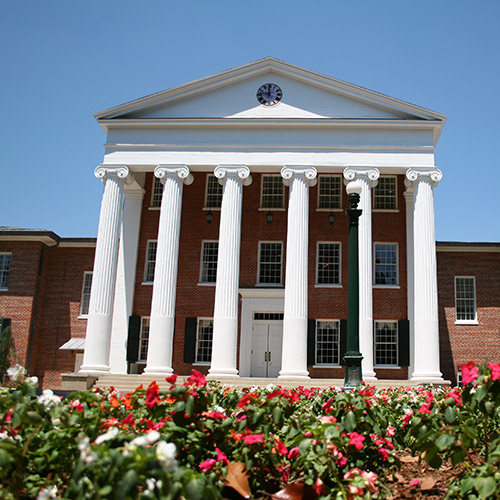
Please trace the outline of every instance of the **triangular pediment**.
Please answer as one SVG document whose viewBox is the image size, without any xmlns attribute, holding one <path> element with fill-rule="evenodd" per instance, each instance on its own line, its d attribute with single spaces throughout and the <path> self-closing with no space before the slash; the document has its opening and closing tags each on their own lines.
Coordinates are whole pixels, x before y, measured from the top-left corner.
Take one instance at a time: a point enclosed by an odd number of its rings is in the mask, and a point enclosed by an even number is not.
<svg viewBox="0 0 500 500">
<path fill-rule="evenodd" d="M 262 119 L 285 119 L 310 118 L 314 119 L 395 120 L 445 120 L 445 116 L 440 114 L 343 81 L 338 80 L 270 57 L 142 98 L 107 110 L 95 115 L 99 121 L 119 120 L 217 118 Z M 261 85 L 270 82 L 277 84 L 282 89 L 283 95 L 281 102 L 274 106 L 264 106 L 259 103 L 256 96 L 257 90 Z"/>
</svg>

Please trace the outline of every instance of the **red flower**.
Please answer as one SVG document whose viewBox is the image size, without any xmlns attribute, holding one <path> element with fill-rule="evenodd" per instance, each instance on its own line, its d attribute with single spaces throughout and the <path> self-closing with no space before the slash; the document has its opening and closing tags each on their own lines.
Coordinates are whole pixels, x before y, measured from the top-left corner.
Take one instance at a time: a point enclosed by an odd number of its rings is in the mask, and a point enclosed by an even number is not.
<svg viewBox="0 0 500 500">
<path fill-rule="evenodd" d="M 214 420 L 222 419 L 221 420 L 228 418 L 224 413 L 215 411 L 216 410 L 208 410 L 210 411 L 206 411 L 202 412 L 202 415 Z"/>
<path fill-rule="evenodd" d="M 462 372 L 462 382 L 465 384 L 471 383 L 475 381 L 477 379 L 479 368 L 476 366 L 474 361 L 469 361 L 468 363 L 464 364 L 462 364 L 460 368 Z"/>
<path fill-rule="evenodd" d="M 133 413 L 129 413 L 126 418 L 122 420 L 121 424 L 122 426 L 127 425 L 133 426 L 135 424 L 135 420 L 133 416 Z"/>
<path fill-rule="evenodd" d="M 313 486 L 313 488 L 317 496 L 321 496 L 323 492 L 324 488 L 323 487 L 323 481 L 319 478 L 317 478 Z"/>
<path fill-rule="evenodd" d="M 201 470 L 205 473 L 209 472 L 215 465 L 217 462 L 216 460 L 212 458 L 213 459 L 208 459 L 201 463 L 200 464 L 199 466 Z"/>
<path fill-rule="evenodd" d="M 447 396 L 452 398 L 455 400 L 455 404 L 458 406 L 462 406 L 461 394 L 459 390 L 455 388 L 448 393 Z"/>
<path fill-rule="evenodd" d="M 389 458 L 389 454 L 386 448 L 380 447 L 378 451 L 382 456 L 383 460 L 385 461 Z"/>
<path fill-rule="evenodd" d="M 387 436 L 391 437 L 395 435 L 395 428 L 392 426 L 388 426 L 386 430 L 386 432 Z"/>
<path fill-rule="evenodd" d="M 176 379 L 177 381 L 178 376 L 177 374 L 173 374 L 170 376 L 165 378 L 166 381 L 171 384 L 174 385 L 176 384 Z"/>
<path fill-rule="evenodd" d="M 243 437 L 243 441 L 247 444 L 251 444 L 263 442 L 264 440 L 264 434 L 250 434 Z"/>
<path fill-rule="evenodd" d="M 419 409 L 418 412 L 419 413 L 424 414 L 422 413 L 431 414 L 430 405 L 430 403 L 423 403 Z"/>
<path fill-rule="evenodd" d="M 243 407 L 251 403 L 253 399 L 255 399 L 259 396 L 255 393 L 248 393 L 244 395 L 237 404 L 236 407 L 237 408 Z"/>
<path fill-rule="evenodd" d="M 279 440 L 277 440 L 276 443 L 276 449 L 279 454 L 287 456 L 286 455 L 288 454 L 288 450 L 283 442 Z"/>
<path fill-rule="evenodd" d="M 413 412 L 411 409 L 408 413 L 402 416 L 403 425 L 403 429 L 410 423 Z"/>
<path fill-rule="evenodd" d="M 207 385 L 207 381 L 205 375 L 204 375 L 200 372 L 194 369 L 192 371 L 192 375 L 186 379 L 186 382 L 182 385 L 185 387 L 189 385 L 194 385 L 197 387 L 203 387 Z"/>
<path fill-rule="evenodd" d="M 366 438 L 364 436 L 356 432 L 352 432 L 348 434 L 348 435 L 350 439 L 350 445 L 354 445 L 357 450 L 360 450 L 364 447 L 363 442 Z"/>
<path fill-rule="evenodd" d="M 216 446 L 217 456 L 217 461 L 222 461 L 223 463 L 227 465 L 229 462 L 229 461 L 226 455 L 217 447 Z"/>
<path fill-rule="evenodd" d="M 146 393 L 145 403 L 148 408 L 151 408 L 156 405 L 156 404 L 159 400 L 159 387 L 156 381 L 152 381 L 147 390 Z"/>
<path fill-rule="evenodd" d="M 488 367 L 491 371 L 491 377 L 493 381 L 500 379 L 500 364 L 498 363 L 490 363 L 492 362 L 488 363 Z"/>
<path fill-rule="evenodd" d="M 288 459 L 293 459 L 297 458 L 300 454 L 299 451 L 299 447 L 296 446 L 291 449 L 290 450 L 288 454 Z"/>
</svg>

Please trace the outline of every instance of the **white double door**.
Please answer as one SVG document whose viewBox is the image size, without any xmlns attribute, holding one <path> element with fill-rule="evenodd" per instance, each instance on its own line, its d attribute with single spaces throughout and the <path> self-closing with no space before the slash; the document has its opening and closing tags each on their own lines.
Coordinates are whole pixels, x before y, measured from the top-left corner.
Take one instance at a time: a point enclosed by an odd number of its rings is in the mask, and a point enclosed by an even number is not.
<svg viewBox="0 0 500 500">
<path fill-rule="evenodd" d="M 281 369 L 283 329 L 283 321 L 275 320 L 254 320 L 252 331 L 252 344 L 250 377 L 271 378 L 277 378 Z"/>
</svg>

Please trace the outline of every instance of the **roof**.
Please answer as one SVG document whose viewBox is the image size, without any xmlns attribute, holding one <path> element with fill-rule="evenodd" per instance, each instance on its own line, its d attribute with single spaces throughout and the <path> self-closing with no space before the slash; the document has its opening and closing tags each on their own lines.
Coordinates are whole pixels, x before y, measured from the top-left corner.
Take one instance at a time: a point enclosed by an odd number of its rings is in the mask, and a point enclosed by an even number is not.
<svg viewBox="0 0 500 500">
<path fill-rule="evenodd" d="M 0 226 L 0 241 L 39 241 L 44 243 L 49 246 L 95 246 L 96 238 L 64 238 L 52 231 L 38 228 L 24 228 L 9 226 Z"/>
</svg>

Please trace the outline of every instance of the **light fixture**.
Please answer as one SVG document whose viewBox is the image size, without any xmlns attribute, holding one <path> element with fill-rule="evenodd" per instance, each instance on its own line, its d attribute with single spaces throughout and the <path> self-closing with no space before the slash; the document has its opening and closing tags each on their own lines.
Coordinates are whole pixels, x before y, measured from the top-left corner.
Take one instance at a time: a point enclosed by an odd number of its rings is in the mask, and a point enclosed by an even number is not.
<svg viewBox="0 0 500 500">
<path fill-rule="evenodd" d="M 273 219 L 273 215 L 271 211 L 268 211 L 267 216 L 266 214 L 267 223 L 270 224 L 271 224 Z"/>
<path fill-rule="evenodd" d="M 213 218 L 213 214 L 211 210 L 209 210 L 206 214 L 206 220 L 208 224 L 211 224 Z"/>
<path fill-rule="evenodd" d="M 333 212 L 330 212 L 328 216 L 328 219 L 329 225 L 333 225 L 334 223 L 334 221 L 335 217 Z"/>
</svg>

